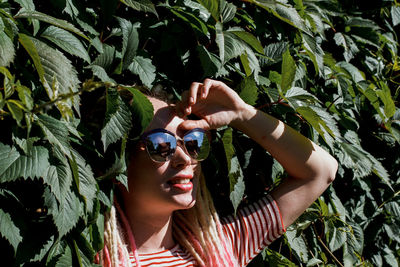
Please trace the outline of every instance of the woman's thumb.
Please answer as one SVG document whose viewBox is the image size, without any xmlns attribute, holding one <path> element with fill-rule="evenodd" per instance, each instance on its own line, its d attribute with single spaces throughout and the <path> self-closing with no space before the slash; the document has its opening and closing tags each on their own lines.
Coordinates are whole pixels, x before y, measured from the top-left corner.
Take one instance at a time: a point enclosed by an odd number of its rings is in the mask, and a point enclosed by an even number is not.
<svg viewBox="0 0 400 267">
<path fill-rule="evenodd" d="M 201 128 L 205 130 L 209 130 L 210 128 L 210 126 L 206 120 L 202 119 L 198 120 L 186 120 L 179 125 L 179 128 L 183 130 L 190 130 L 196 128 Z"/>
</svg>

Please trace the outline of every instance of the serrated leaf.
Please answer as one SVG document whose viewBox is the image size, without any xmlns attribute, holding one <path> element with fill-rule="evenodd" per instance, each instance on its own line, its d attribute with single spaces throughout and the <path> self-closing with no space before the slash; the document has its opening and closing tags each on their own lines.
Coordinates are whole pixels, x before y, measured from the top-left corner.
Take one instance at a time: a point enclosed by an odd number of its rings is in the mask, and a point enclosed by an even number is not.
<svg viewBox="0 0 400 267">
<path fill-rule="evenodd" d="M 55 18 L 47 14 L 36 11 L 30 10 L 23 10 L 23 9 L 14 17 L 19 18 L 24 18 L 37 19 L 53 25 L 64 29 L 72 32 L 88 40 L 90 39 L 85 35 L 78 29 L 72 24 L 67 21 Z"/>
<path fill-rule="evenodd" d="M 239 86 L 240 91 L 239 95 L 247 104 L 251 105 L 255 105 L 258 98 L 258 89 L 253 75 L 243 79 Z"/>
<path fill-rule="evenodd" d="M 220 6 L 219 8 L 221 12 L 220 17 L 221 15 L 221 21 L 222 23 L 226 23 L 232 20 L 235 16 L 237 9 L 237 8 L 235 5 L 224 0 L 220 1 Z"/>
<path fill-rule="evenodd" d="M 48 141 L 52 144 L 56 146 L 66 155 L 70 157 L 70 153 L 69 134 L 68 130 L 65 124 L 62 120 L 56 119 L 46 114 L 42 114 L 34 117 L 37 124 L 39 125 Z"/>
<path fill-rule="evenodd" d="M 143 84 L 150 88 L 151 88 L 156 76 L 155 72 L 156 70 L 155 66 L 152 63 L 150 58 L 146 58 L 139 56 L 135 56 L 137 57 L 134 57 L 131 63 L 128 68 L 131 72 L 139 76 L 139 77 Z"/>
<path fill-rule="evenodd" d="M 284 52 L 287 50 L 288 45 L 287 43 L 282 41 L 277 43 L 272 43 L 268 45 L 264 48 L 264 52 L 265 58 L 261 58 L 261 65 L 269 65 L 274 64 L 281 61 L 283 57 Z"/>
<path fill-rule="evenodd" d="M 79 83 L 76 70 L 70 61 L 59 51 L 52 48 L 46 44 L 36 39 L 20 33 L 20 41 L 33 60 L 41 81 L 50 99 L 53 100 L 62 95 L 66 95 L 77 92 Z M 79 105 L 80 99 L 78 95 L 76 95 L 58 102 L 57 100 L 56 105 L 64 117 L 69 118 L 72 114 L 72 106 L 79 113 Z"/>
<path fill-rule="evenodd" d="M 188 23 L 193 29 L 206 36 L 208 36 L 208 29 L 206 23 L 200 19 L 195 15 L 192 13 L 184 10 L 180 8 L 172 8 L 171 11 L 174 14 L 179 18 Z"/>
<path fill-rule="evenodd" d="M 123 67 L 121 68 L 125 69 L 130 65 L 136 54 L 138 47 L 139 41 L 139 37 L 138 33 L 137 28 L 140 25 L 136 24 L 134 25 L 129 21 L 125 19 L 121 18 L 117 18 L 119 22 L 120 26 L 122 30 L 122 35 L 123 39 L 122 46 L 122 53 L 121 51 L 122 57 Z"/>
<path fill-rule="evenodd" d="M 328 145 L 333 149 L 333 143 L 334 141 L 332 137 L 336 137 L 336 138 L 340 137 L 340 133 L 337 126 L 336 122 L 331 115 L 321 108 L 314 106 L 311 105 L 307 106 L 302 106 L 295 109 L 302 117 L 308 121 L 311 125 L 323 138 Z"/>
<path fill-rule="evenodd" d="M 81 58 L 90 64 L 90 58 L 88 53 L 81 41 L 72 34 L 64 29 L 53 26 L 49 26 L 41 35 L 41 37 L 48 39 L 66 52 Z"/>
<path fill-rule="evenodd" d="M 281 71 L 281 75 L 282 75 L 280 87 L 281 93 L 283 95 L 290 89 L 294 80 L 296 72 L 296 64 L 291 55 L 290 54 L 289 50 L 285 50 L 287 51 L 283 54 L 283 57 Z"/>
<path fill-rule="evenodd" d="M 391 9 L 391 13 L 392 21 L 393 26 L 398 26 L 396 25 L 400 24 L 400 6 L 396 5 L 392 5 Z"/>
<path fill-rule="evenodd" d="M 18 93 L 19 98 L 27 110 L 29 110 L 29 111 L 33 109 L 34 102 L 32 97 L 31 95 L 31 91 L 28 87 L 17 84 L 16 87 L 16 89 Z"/>
<path fill-rule="evenodd" d="M 68 246 L 67 245 L 64 251 L 57 261 L 54 267 L 60 267 L 73 266 L 73 260 L 72 251 L 70 247 Z"/>
<path fill-rule="evenodd" d="M 227 31 L 222 31 L 222 25 L 218 27 L 217 26 L 221 24 L 217 23 L 216 27 L 216 40 L 219 50 L 220 58 L 221 62 L 225 63 L 226 62 L 243 54 L 248 48 L 247 44 L 238 37 L 233 32 Z"/>
<path fill-rule="evenodd" d="M 344 49 L 344 55 L 346 62 L 349 62 L 353 57 L 354 59 L 355 54 L 359 52 L 359 50 L 357 46 L 353 40 L 348 35 L 338 32 L 340 33 L 335 33 L 334 39 L 337 45 L 342 46 Z"/>
<path fill-rule="evenodd" d="M 11 149 L 12 161 L 6 159 L 6 165 L 1 165 L 0 174 L 0 182 L 13 181 L 21 177 L 25 179 L 31 178 L 31 179 L 43 177 L 47 172 L 49 165 L 49 160 L 48 150 L 43 147 L 39 146 L 33 146 L 27 155 L 21 155 L 17 158 L 15 158 L 15 150 Z M 4 156 L 7 152 L 8 149 L 7 146 L 3 146 L 1 155 Z"/>
<path fill-rule="evenodd" d="M 131 104 L 131 106 L 133 113 L 135 123 L 135 127 L 137 130 L 140 124 L 140 129 L 139 133 L 141 133 L 145 130 L 152 120 L 153 118 L 154 113 L 154 109 L 152 104 L 146 96 L 137 89 L 133 88 L 125 88 L 127 89 L 132 93 L 133 97 Z"/>
<path fill-rule="evenodd" d="M 211 14 L 213 18 L 217 21 L 219 21 L 219 17 L 220 15 L 219 10 L 220 12 L 219 5 L 219 0 L 197 0 L 197 2 L 198 2 L 208 10 Z"/>
<path fill-rule="evenodd" d="M 121 2 L 134 9 L 135 10 L 145 12 L 150 12 L 154 14 L 158 17 L 154 4 L 149 0 L 121 0 Z"/>
<path fill-rule="evenodd" d="M 66 234 L 75 226 L 78 221 L 80 212 L 80 203 L 78 197 L 70 190 L 66 192 L 65 198 L 61 200 L 57 210 L 54 210 L 52 214 L 54 222 L 58 230 L 60 238 Z"/>
<path fill-rule="evenodd" d="M 15 50 L 14 45 L 12 41 L 7 35 L 4 31 L 0 31 L 0 66 L 4 66 L 6 67 L 10 65 L 13 62 L 15 54 Z"/>
<path fill-rule="evenodd" d="M 230 188 L 230 199 L 234 209 L 236 213 L 236 211 L 243 198 L 244 194 L 245 186 L 243 178 L 243 173 L 237 157 L 235 155 L 235 151 L 232 142 L 232 129 L 228 127 L 225 131 L 222 138 L 227 164 Z"/>
<path fill-rule="evenodd" d="M 113 143 L 117 141 L 126 135 L 127 135 L 132 126 L 131 119 L 132 115 L 128 107 L 122 100 L 115 89 L 109 88 L 107 91 L 107 99 L 106 97 L 107 104 L 107 108 L 105 121 L 104 126 L 101 131 L 101 139 L 104 147 L 104 151 L 106 151 L 108 146 Z"/>
<path fill-rule="evenodd" d="M 259 40 L 252 34 L 248 32 L 242 31 L 230 31 L 228 32 L 232 33 L 248 44 L 250 46 L 256 51 L 261 54 L 265 53 L 264 52 L 264 49 Z"/>
<path fill-rule="evenodd" d="M 103 67 L 96 65 L 92 65 L 88 67 L 92 70 L 94 76 L 95 76 L 101 80 L 102 82 L 106 82 L 114 84 L 116 84 L 115 80 L 109 77 L 106 71 Z"/>
<path fill-rule="evenodd" d="M 299 14 L 295 8 L 285 1 L 274 1 L 252 0 L 248 0 L 248 2 L 253 3 L 265 9 L 281 20 L 305 32 L 306 33 L 311 35 L 311 33 L 307 27 L 304 21 Z"/>
<path fill-rule="evenodd" d="M 96 196 L 97 192 L 97 183 L 94 177 L 93 172 L 89 164 L 87 164 L 82 156 L 76 151 L 72 150 L 78 168 L 79 186 L 79 193 L 85 201 L 88 212 L 92 212 L 93 208 L 94 200 Z"/>
<path fill-rule="evenodd" d="M 307 262 L 308 260 L 308 251 L 307 246 L 304 240 L 301 235 L 299 236 L 296 235 L 297 231 L 293 230 L 293 231 L 288 230 L 285 234 L 288 240 L 291 249 L 295 251 L 295 256 L 301 260 L 301 262 Z"/>
<path fill-rule="evenodd" d="M 20 106 L 15 103 L 15 100 L 9 99 L 11 100 L 6 101 L 7 108 L 8 108 L 13 118 L 14 118 L 18 125 L 20 125 L 20 123 L 23 118 L 23 111 Z"/>
<path fill-rule="evenodd" d="M 310 57 L 313 62 L 316 72 L 320 74 L 321 77 L 323 72 L 324 66 L 324 51 L 319 44 L 316 39 L 306 34 L 302 34 L 303 43 L 303 46 L 306 50 L 307 55 Z"/>
<path fill-rule="evenodd" d="M 15 252 L 22 240 L 22 236 L 20 235 L 20 231 L 18 227 L 16 227 L 10 215 L 2 210 L 1 208 L 0 211 L 0 235 L 4 238 L 11 244 L 14 249 Z"/>
<path fill-rule="evenodd" d="M 92 65 L 96 65 L 100 66 L 106 70 L 108 72 L 116 56 L 116 51 L 114 46 L 111 46 L 103 44 L 103 52 L 99 54 L 97 58 L 92 62 Z"/>
</svg>

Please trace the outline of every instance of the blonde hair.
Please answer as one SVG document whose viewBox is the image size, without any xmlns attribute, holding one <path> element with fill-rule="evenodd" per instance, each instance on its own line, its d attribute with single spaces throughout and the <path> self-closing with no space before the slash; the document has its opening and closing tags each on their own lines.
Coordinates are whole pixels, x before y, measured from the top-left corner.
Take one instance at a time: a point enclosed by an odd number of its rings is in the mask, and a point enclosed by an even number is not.
<svg viewBox="0 0 400 267">
<path fill-rule="evenodd" d="M 197 193 L 197 197 L 196 204 L 192 208 L 185 210 L 178 210 L 173 213 L 173 233 L 174 239 L 192 255 L 200 266 L 210 266 L 214 267 L 223 266 L 237 266 L 236 261 L 234 260 L 232 248 L 227 242 L 210 194 L 206 186 L 203 174 L 200 177 L 200 187 Z M 129 253 L 129 248 L 132 252 L 136 267 L 141 266 L 136 247 L 135 241 L 126 218 L 116 201 L 105 218 L 104 248 L 100 253 L 100 263 L 105 267 L 109 267 L 130 266 Z M 116 209 L 118 210 L 118 217 Z"/>
</svg>

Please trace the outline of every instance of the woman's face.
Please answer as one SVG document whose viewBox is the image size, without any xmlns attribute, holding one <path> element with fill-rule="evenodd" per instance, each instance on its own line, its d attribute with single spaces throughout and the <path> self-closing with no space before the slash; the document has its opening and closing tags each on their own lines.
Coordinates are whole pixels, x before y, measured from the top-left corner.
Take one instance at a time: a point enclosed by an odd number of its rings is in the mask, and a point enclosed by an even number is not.
<svg viewBox="0 0 400 267">
<path fill-rule="evenodd" d="M 190 208 L 195 204 L 200 171 L 200 164 L 192 160 L 182 147 L 178 146 L 175 153 L 169 161 L 163 162 L 155 162 L 149 157 L 144 144 L 140 144 L 132 156 L 128 168 L 128 177 L 129 193 L 124 192 L 125 204 L 142 209 L 147 209 L 156 213 L 170 213 L 175 210 Z M 173 133 L 178 136 L 182 137 L 185 132 L 180 131 L 179 126 L 184 120 L 176 115 L 174 108 L 169 106 L 164 102 L 153 98 L 149 98 L 153 105 L 155 113 L 152 121 L 146 130 L 147 131 L 158 128 L 163 128 Z"/>
</svg>

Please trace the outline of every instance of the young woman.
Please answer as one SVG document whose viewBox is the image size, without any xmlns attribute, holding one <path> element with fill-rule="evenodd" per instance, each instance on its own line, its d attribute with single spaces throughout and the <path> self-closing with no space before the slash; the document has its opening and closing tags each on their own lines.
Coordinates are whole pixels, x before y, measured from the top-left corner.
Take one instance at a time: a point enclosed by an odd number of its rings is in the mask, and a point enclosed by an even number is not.
<svg viewBox="0 0 400 267">
<path fill-rule="evenodd" d="M 161 100 L 149 97 L 154 107 L 154 118 L 137 144 L 132 154 L 128 168 L 128 178 L 129 190 L 121 189 L 122 200 L 114 205 L 106 219 L 105 238 L 105 247 L 100 255 L 104 266 L 246 266 L 251 259 L 266 246 L 281 235 L 296 218 L 319 197 L 334 179 L 337 168 L 337 161 L 321 148 L 282 122 L 254 108 L 243 101 L 236 92 L 220 81 L 207 79 L 202 83 L 192 83 L 190 90 L 184 92 L 181 101 L 175 105 L 169 105 Z M 229 125 L 241 131 L 257 142 L 273 156 L 285 169 L 290 176 L 268 195 L 253 204 L 238 211 L 237 215 L 219 219 L 216 213 L 202 176 L 200 162 L 208 154 L 208 145 L 207 130 L 218 128 L 225 125 Z M 190 120 L 186 118 L 190 114 L 196 114 L 200 120 Z"/>
</svg>

